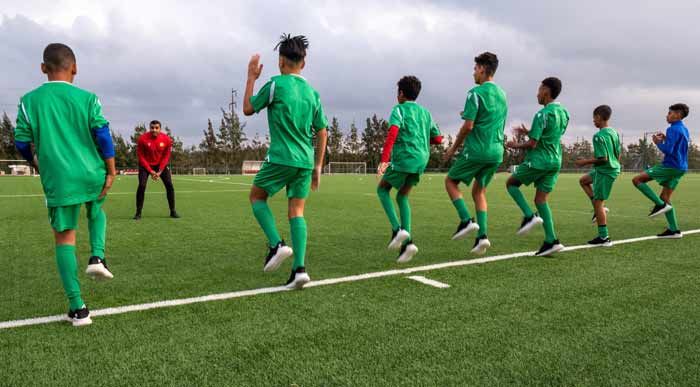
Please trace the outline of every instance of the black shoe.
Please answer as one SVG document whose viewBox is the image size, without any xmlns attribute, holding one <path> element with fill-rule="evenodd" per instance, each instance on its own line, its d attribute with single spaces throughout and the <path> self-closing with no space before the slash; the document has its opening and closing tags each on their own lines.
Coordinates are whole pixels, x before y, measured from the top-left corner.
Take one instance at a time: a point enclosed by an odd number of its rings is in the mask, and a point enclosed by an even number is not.
<svg viewBox="0 0 700 387">
<path fill-rule="evenodd" d="M 141 213 L 136 213 L 132 219 L 135 220 L 140 220 L 141 218 Z"/>
<path fill-rule="evenodd" d="M 101 258 L 96 256 L 90 257 L 88 265 L 86 269 L 86 274 L 93 279 L 112 279 L 113 275 L 108 268 L 105 260 Z"/>
<path fill-rule="evenodd" d="M 273 271 L 277 269 L 285 259 L 293 255 L 293 251 L 290 247 L 285 244 L 284 240 L 281 240 L 275 247 L 271 247 L 267 256 L 265 259 L 264 267 L 264 271 L 267 272 Z"/>
<path fill-rule="evenodd" d="M 410 238 L 410 234 L 403 228 L 399 228 L 399 229 L 392 231 L 392 236 L 390 242 L 387 247 L 389 249 L 396 250 L 400 249 L 404 241 Z"/>
<path fill-rule="evenodd" d="M 648 217 L 655 217 L 671 210 L 672 206 L 667 203 L 665 203 L 661 205 L 655 205 L 654 207 L 649 214 Z"/>
<path fill-rule="evenodd" d="M 528 217 L 524 217 L 518 230 L 517 229 L 516 235 L 523 235 L 531 231 L 534 227 L 543 223 L 543 219 L 536 213 Z"/>
<path fill-rule="evenodd" d="M 173 211 L 170 212 L 170 218 L 180 218 L 180 216 L 177 212 L 173 210 Z"/>
<path fill-rule="evenodd" d="M 476 238 L 475 241 L 474 245 L 471 251 L 471 253 L 479 254 L 480 255 L 485 253 L 487 249 L 491 246 L 491 244 L 486 235 L 482 235 L 482 236 Z"/>
<path fill-rule="evenodd" d="M 78 310 L 69 310 L 68 315 L 68 319 L 72 324 L 74 326 L 81 326 L 88 325 L 92 323 L 92 321 L 90 317 L 90 313 L 87 307 L 83 305 L 83 308 Z"/>
<path fill-rule="evenodd" d="M 611 247 L 612 246 L 612 242 L 610 238 L 609 237 L 603 238 L 599 236 L 587 242 L 587 244 L 595 246 Z"/>
<path fill-rule="evenodd" d="M 451 238 L 453 240 L 457 240 L 465 238 L 471 231 L 475 231 L 479 230 L 479 225 L 472 219 L 468 219 L 470 220 L 460 222 L 455 232 Z"/>
<path fill-rule="evenodd" d="M 417 254 L 418 250 L 417 246 L 411 241 L 402 246 L 398 257 L 396 263 L 404 263 L 408 262 Z"/>
<path fill-rule="evenodd" d="M 293 269 L 289 278 L 285 285 L 286 288 L 291 289 L 298 289 L 296 290 L 302 289 L 305 285 L 311 281 L 310 277 L 306 272 L 304 267 L 298 267 L 297 269 Z"/>
<path fill-rule="evenodd" d="M 540 249 L 534 254 L 537 256 L 547 256 L 555 253 L 560 251 L 564 249 L 564 246 L 558 241 L 560 240 L 555 240 L 552 242 L 544 242 Z"/>
<path fill-rule="evenodd" d="M 666 229 L 663 233 L 657 235 L 658 238 L 667 239 L 677 239 L 682 238 L 682 233 L 680 230 L 672 231 L 670 229 Z"/>
</svg>

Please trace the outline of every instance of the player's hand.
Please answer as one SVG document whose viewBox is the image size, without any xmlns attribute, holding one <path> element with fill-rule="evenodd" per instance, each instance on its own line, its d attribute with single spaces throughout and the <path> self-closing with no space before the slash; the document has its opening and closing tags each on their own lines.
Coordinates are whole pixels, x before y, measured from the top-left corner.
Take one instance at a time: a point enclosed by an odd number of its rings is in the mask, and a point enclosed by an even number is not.
<svg viewBox="0 0 700 387">
<path fill-rule="evenodd" d="M 449 162 L 454 156 L 454 155 L 456 152 L 454 148 L 449 148 L 445 153 L 443 156 L 443 161 L 445 162 Z"/>
<path fill-rule="evenodd" d="M 529 131 L 525 125 L 521 123 L 519 126 L 515 126 L 512 128 L 515 134 L 518 135 L 528 135 L 529 133 Z"/>
<path fill-rule="evenodd" d="M 256 54 L 251 57 L 251 58 L 248 65 L 248 78 L 250 79 L 257 80 L 261 74 L 263 67 L 263 65 L 259 63 L 260 61 L 260 54 Z"/>
<path fill-rule="evenodd" d="M 389 165 L 389 163 L 387 162 L 382 162 L 378 165 L 377 170 L 377 176 L 379 177 L 383 176 L 385 172 Z"/>
<path fill-rule="evenodd" d="M 513 140 L 509 140 L 511 141 L 506 142 L 506 144 L 505 144 L 507 148 L 513 148 L 513 149 L 517 148 L 517 142 Z"/>
<path fill-rule="evenodd" d="M 311 187 L 313 191 L 318 191 L 320 185 L 321 171 L 321 167 L 315 167 L 313 171 L 312 176 L 312 180 Z"/>
<path fill-rule="evenodd" d="M 578 167 L 583 167 L 587 165 L 588 164 L 587 160 L 581 159 L 575 161 L 575 165 Z"/>
<path fill-rule="evenodd" d="M 158 173 L 154 171 L 152 171 L 151 174 L 151 178 L 155 181 L 159 180 L 158 179 Z"/>
<path fill-rule="evenodd" d="M 106 174 L 105 178 L 105 182 L 103 186 L 103 188 L 98 198 L 99 199 L 101 199 L 105 197 L 110 189 L 111 189 L 113 182 L 115 178 L 115 175 Z"/>
</svg>

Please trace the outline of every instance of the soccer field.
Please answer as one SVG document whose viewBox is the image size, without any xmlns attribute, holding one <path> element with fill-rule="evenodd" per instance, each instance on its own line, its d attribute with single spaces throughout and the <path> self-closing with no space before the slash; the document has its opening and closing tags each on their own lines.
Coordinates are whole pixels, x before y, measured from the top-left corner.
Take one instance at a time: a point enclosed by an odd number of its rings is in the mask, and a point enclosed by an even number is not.
<svg viewBox="0 0 700 387">
<path fill-rule="evenodd" d="M 175 176 L 174 181 L 181 219 L 169 219 L 163 185 L 150 181 L 142 221 L 133 222 L 136 177 L 119 177 L 104 207 L 108 216 L 107 259 L 116 278 L 108 282 L 92 282 L 83 273 L 89 255 L 86 220 L 82 219 L 77 241 L 83 296 L 91 310 L 266 288 L 235 298 L 95 317 L 93 325 L 78 329 L 65 322 L 0 329 L 0 386 L 39 385 L 89 385 L 367 386 L 564 385 L 593 386 L 700 385 L 700 259 L 700 234 L 689 234 L 679 240 L 645 240 L 605 248 L 569 250 L 548 258 L 518 257 L 480 264 L 435 268 L 411 274 L 388 272 L 374 278 L 357 277 L 295 292 L 272 291 L 288 279 L 291 258 L 274 274 L 261 271 L 266 250 L 265 238 L 254 219 L 247 198 L 252 176 Z M 474 240 L 449 241 L 459 220 L 443 188 L 443 175 L 425 175 L 410 197 L 413 214 L 413 235 L 420 252 L 408 265 L 396 265 L 396 252 L 386 250 L 391 229 L 375 194 L 375 176 L 323 176 L 320 191 L 311 195 L 305 212 L 310 231 L 306 267 L 314 281 L 480 258 L 468 254 Z M 0 322 L 64 314 L 68 308 L 55 265 L 53 242 L 39 179 L 3 177 L 0 181 Z M 489 238 L 493 244 L 486 257 L 537 250 L 543 239 L 541 227 L 523 238 L 514 236 L 522 215 L 505 190 L 506 174 L 500 173 L 489 186 Z M 645 217 L 652 205 L 631 185 L 632 174 L 623 174 L 613 190 L 608 223 L 613 241 L 658 234 L 666 227 L 664 216 L 651 220 Z M 578 175 L 562 175 L 550 201 L 559 238 L 566 246 L 581 245 L 596 235 L 589 202 L 578 186 Z M 682 231 L 700 229 L 700 175 L 688 174 L 673 198 Z M 281 193 L 270 201 L 282 235 L 290 243 L 285 196 Z M 416 274 L 450 286 L 440 289 L 408 278 Z"/>
</svg>

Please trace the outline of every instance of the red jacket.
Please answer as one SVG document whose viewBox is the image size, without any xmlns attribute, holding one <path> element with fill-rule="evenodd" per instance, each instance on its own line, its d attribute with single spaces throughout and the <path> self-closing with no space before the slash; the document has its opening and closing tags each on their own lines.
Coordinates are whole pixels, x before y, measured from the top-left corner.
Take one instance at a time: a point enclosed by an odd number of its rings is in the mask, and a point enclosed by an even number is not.
<svg viewBox="0 0 700 387">
<path fill-rule="evenodd" d="M 154 138 L 150 131 L 141 135 L 138 140 L 137 149 L 137 153 L 139 164 L 145 168 L 149 172 L 153 172 L 153 166 L 158 166 L 161 172 L 167 165 L 170 159 L 173 141 L 171 139 L 168 135 L 162 132 L 160 133 Z"/>
</svg>

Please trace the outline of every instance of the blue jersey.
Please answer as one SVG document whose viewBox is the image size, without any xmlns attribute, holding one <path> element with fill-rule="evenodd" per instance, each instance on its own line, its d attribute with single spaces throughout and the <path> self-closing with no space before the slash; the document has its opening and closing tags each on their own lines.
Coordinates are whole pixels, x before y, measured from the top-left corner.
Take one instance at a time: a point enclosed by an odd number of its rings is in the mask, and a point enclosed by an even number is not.
<svg viewBox="0 0 700 387">
<path fill-rule="evenodd" d="M 663 143 L 656 144 L 660 151 L 664 154 L 662 165 L 684 171 L 688 170 L 688 162 L 689 132 L 682 121 L 679 120 L 673 123 L 666 131 L 666 138 Z"/>
</svg>

